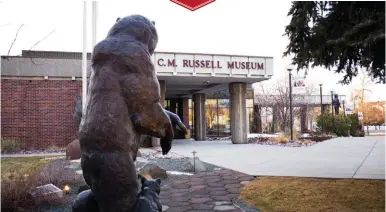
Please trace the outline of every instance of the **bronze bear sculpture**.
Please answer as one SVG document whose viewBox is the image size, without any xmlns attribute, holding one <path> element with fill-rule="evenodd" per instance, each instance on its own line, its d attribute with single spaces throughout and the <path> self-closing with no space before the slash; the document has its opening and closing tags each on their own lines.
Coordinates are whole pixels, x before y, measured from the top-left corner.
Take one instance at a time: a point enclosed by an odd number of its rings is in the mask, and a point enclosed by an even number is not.
<svg viewBox="0 0 386 212">
<path fill-rule="evenodd" d="M 126 212 L 135 211 L 138 188 L 137 175 L 134 162 L 140 135 L 144 134 L 170 141 L 173 137 L 172 123 L 160 103 L 160 89 L 151 58 L 158 41 L 158 36 L 154 24 L 144 16 L 138 15 L 131 15 L 118 20 L 109 31 L 107 37 L 95 46 L 92 55 L 92 69 L 89 85 L 85 113 L 82 117 L 79 129 L 79 140 L 81 148 L 81 165 L 85 181 L 89 185 L 100 212 Z"/>
<path fill-rule="evenodd" d="M 181 131 L 185 134 L 187 134 L 187 128 L 181 120 L 178 115 L 165 109 L 164 110 L 164 111 L 168 116 L 172 124 L 174 129 L 175 126 L 178 126 Z M 81 108 L 82 102 L 81 96 L 77 98 L 76 103 L 74 116 L 75 122 L 77 127 L 79 127 L 80 121 L 82 117 L 82 112 Z M 162 154 L 165 155 L 171 150 L 172 142 L 172 141 L 169 137 L 165 137 L 160 140 L 160 142 L 162 150 Z M 73 142 L 69 144 L 69 148 L 73 147 L 77 144 L 72 144 L 75 142 Z M 134 157 L 134 162 L 136 159 L 136 157 Z M 76 159 L 78 158 L 73 158 Z"/>
<path fill-rule="evenodd" d="M 181 131 L 185 134 L 187 134 L 187 129 L 186 127 L 181 120 L 178 115 L 167 110 L 164 110 L 165 112 L 169 117 L 174 129 L 174 126 L 178 126 Z M 172 144 L 172 140 L 171 140 L 167 138 L 162 138 L 160 141 L 162 152 L 163 155 L 165 155 L 171 150 Z"/>
</svg>

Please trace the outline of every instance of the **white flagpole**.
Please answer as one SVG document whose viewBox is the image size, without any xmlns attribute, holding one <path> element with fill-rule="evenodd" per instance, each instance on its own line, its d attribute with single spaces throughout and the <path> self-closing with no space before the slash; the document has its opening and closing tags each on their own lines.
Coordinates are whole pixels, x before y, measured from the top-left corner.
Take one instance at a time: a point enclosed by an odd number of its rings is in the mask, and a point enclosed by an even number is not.
<svg viewBox="0 0 386 212">
<path fill-rule="evenodd" d="M 85 116 L 85 109 L 87 93 L 87 1 L 84 1 L 83 4 L 83 43 L 82 62 L 82 115 Z"/>
<path fill-rule="evenodd" d="M 98 3 L 97 1 L 93 1 L 92 4 L 92 47 L 93 49 L 96 44 L 97 34 L 97 24 L 98 8 Z"/>
</svg>

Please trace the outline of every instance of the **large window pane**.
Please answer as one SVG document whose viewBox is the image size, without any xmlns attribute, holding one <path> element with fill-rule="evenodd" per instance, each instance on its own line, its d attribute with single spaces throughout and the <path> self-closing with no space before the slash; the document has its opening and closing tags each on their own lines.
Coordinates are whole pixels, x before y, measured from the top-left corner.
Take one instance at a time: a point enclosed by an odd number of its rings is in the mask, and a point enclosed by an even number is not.
<svg viewBox="0 0 386 212">
<path fill-rule="evenodd" d="M 217 130 L 218 126 L 217 113 L 218 108 L 217 107 L 217 100 L 215 99 L 207 99 L 205 103 L 205 108 L 206 126 L 207 136 L 218 136 Z"/>
<path fill-rule="evenodd" d="M 218 102 L 218 135 L 221 136 L 228 136 L 231 134 L 230 125 L 230 117 L 229 100 L 227 99 L 219 99 Z"/>
<path fill-rule="evenodd" d="M 193 114 L 194 116 L 193 111 L 194 111 L 192 99 L 189 99 L 188 103 L 189 107 L 189 119 L 190 135 L 192 139 L 194 135 L 194 118 Z"/>
</svg>

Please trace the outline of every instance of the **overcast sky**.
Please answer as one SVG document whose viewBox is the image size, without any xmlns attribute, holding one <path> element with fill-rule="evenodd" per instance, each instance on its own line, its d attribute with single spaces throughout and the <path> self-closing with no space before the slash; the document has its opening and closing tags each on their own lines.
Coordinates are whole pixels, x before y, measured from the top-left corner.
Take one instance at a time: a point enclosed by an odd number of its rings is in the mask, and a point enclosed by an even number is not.
<svg viewBox="0 0 386 212">
<path fill-rule="evenodd" d="M 133 0 L 117 1 L 99 1 L 97 42 L 104 38 L 117 17 L 122 17 L 132 14 L 141 14 L 155 21 L 159 36 L 159 44 L 156 50 L 160 51 L 204 53 L 239 54 L 245 55 L 268 56 L 274 57 L 274 81 L 283 77 L 286 73 L 285 69 L 290 60 L 286 58 L 282 58 L 282 54 L 288 42 L 287 37 L 283 36 L 285 25 L 289 22 L 290 18 L 286 16 L 291 4 L 291 1 L 218 0 L 198 10 L 192 12 L 168 0 Z M 24 24 L 19 33 L 18 37 L 11 50 L 9 55 L 18 55 L 23 50 L 28 50 L 37 42 L 55 30 L 49 37 L 33 48 L 33 50 L 64 51 L 82 51 L 82 21 L 83 1 L 68 0 L 34 1 L 5 0 L 0 2 L 0 55 L 6 55 L 20 25 Z M 317 85 L 323 82 L 326 95 L 331 89 L 341 94 L 350 95 L 350 90 L 358 86 L 356 79 L 350 86 L 342 86 L 337 84 L 343 75 L 338 75 L 321 68 L 311 69 L 305 82 Z M 372 91 L 368 98 L 370 101 L 385 100 L 385 85 L 369 86 Z M 88 15 L 89 15 L 88 30 L 89 40 L 88 51 L 91 51 L 91 2 L 89 2 Z"/>
</svg>

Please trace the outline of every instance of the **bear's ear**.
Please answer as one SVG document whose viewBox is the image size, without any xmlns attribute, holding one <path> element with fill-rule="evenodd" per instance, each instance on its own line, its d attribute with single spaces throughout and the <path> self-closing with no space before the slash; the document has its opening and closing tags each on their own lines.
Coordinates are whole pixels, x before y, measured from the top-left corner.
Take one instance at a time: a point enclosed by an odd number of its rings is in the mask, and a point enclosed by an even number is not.
<svg viewBox="0 0 386 212">
<path fill-rule="evenodd" d="M 116 20 L 117 23 L 120 19 L 119 16 Z"/>
<path fill-rule="evenodd" d="M 138 174 L 138 177 L 141 181 L 142 182 L 146 181 L 146 178 L 140 174 Z"/>
<path fill-rule="evenodd" d="M 142 176 L 141 179 L 141 183 L 142 185 L 146 183 L 147 179 L 146 178 Z"/>
<path fill-rule="evenodd" d="M 161 183 L 161 180 L 158 178 L 155 180 L 158 185 L 162 184 Z"/>
<path fill-rule="evenodd" d="M 155 21 L 152 21 L 152 24 L 155 25 Z"/>
</svg>

